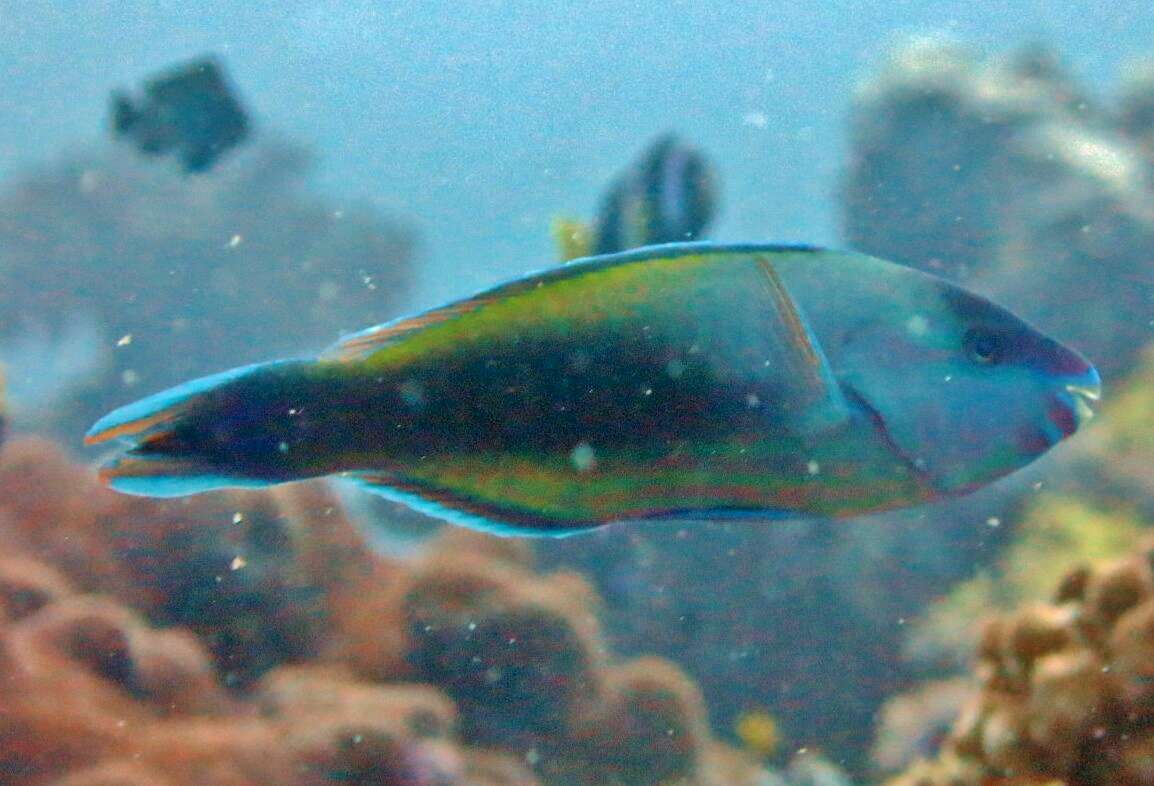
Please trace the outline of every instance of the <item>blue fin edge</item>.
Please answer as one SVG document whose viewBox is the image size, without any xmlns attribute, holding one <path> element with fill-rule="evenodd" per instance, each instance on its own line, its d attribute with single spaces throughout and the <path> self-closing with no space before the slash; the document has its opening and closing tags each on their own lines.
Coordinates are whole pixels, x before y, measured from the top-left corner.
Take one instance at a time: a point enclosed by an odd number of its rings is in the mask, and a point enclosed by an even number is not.
<svg viewBox="0 0 1154 786">
<path fill-rule="evenodd" d="M 99 419 L 85 434 L 85 442 L 99 442 L 101 433 L 120 428 L 133 422 L 151 417 L 162 411 L 179 406 L 196 396 L 246 375 L 258 369 L 300 361 L 294 360 L 280 360 L 269 362 L 251 364 L 196 379 L 148 396 L 132 403 L 118 408 Z M 121 441 L 131 444 L 136 444 L 153 432 L 149 429 L 143 432 L 122 437 Z"/>
<path fill-rule="evenodd" d="M 427 499 L 414 492 L 400 490 L 377 482 L 360 479 L 353 472 L 337 476 L 350 481 L 365 491 L 405 505 L 419 512 L 444 521 L 478 531 L 502 537 L 564 538 L 600 529 L 605 525 L 559 530 L 549 530 L 509 524 L 441 504 Z"/>
</svg>

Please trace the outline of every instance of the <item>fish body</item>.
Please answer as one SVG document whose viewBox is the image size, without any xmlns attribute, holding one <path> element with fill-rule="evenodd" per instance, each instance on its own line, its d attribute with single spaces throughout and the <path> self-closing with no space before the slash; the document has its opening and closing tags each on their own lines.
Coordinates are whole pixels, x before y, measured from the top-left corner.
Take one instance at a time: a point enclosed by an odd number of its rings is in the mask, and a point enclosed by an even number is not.
<svg viewBox="0 0 1154 786">
<path fill-rule="evenodd" d="M 174 495 L 233 485 L 261 485 L 335 473 L 458 523 L 506 533 L 567 534 L 614 521 L 694 516 L 853 516 L 965 493 L 1019 468 L 1077 429 L 1097 391 L 1097 374 L 1085 360 L 991 303 L 932 276 L 863 255 L 802 247 L 677 244 L 582 260 L 516 280 L 431 311 L 354 334 L 319 356 L 246 367 L 187 384 L 113 412 L 92 427 L 90 444 L 121 437 L 129 448 L 101 470 L 106 483 L 129 494 Z"/>
<path fill-rule="evenodd" d="M 124 94 L 114 94 L 112 101 L 112 125 L 114 135 L 130 140 L 140 152 L 152 156 L 171 153 L 178 157 L 187 173 L 208 170 L 224 152 L 242 142 L 249 134 L 249 121 L 246 113 L 231 91 L 220 66 L 214 59 L 206 58 L 173 69 L 149 81 L 145 87 L 145 98 L 137 103 Z"/>
<path fill-rule="evenodd" d="M 590 254 L 605 255 L 645 246 L 700 239 L 717 211 L 717 178 L 709 162 L 699 150 L 686 144 L 670 133 L 656 139 L 631 166 L 614 180 L 604 195 L 592 227 L 565 218 L 554 222 L 554 236 L 563 259 L 572 259 Z"/>
</svg>

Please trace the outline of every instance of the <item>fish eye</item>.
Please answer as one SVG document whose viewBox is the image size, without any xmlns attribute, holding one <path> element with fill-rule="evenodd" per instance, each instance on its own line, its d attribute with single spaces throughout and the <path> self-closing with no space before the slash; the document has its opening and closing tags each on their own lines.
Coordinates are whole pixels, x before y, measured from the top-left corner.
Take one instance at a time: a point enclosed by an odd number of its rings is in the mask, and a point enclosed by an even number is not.
<svg viewBox="0 0 1154 786">
<path fill-rule="evenodd" d="M 974 328 L 966 332 L 963 341 L 963 349 L 967 357 L 972 361 L 981 365 L 995 365 L 1003 360 L 1006 348 L 1006 341 L 1004 335 L 986 329 Z"/>
</svg>

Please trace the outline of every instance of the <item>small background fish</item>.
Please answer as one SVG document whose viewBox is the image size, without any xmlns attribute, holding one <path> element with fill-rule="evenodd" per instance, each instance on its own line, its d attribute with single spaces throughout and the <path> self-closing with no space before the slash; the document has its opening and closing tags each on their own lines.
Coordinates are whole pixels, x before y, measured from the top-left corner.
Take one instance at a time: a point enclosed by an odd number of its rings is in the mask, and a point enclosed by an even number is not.
<svg viewBox="0 0 1154 786">
<path fill-rule="evenodd" d="M 653 141 L 636 161 L 613 181 L 604 195 L 592 226 L 567 218 L 555 219 L 553 230 L 561 258 L 565 260 L 596 254 L 609 254 L 643 246 L 702 239 L 717 211 L 718 189 L 717 178 L 712 166 L 702 153 L 673 134 L 665 134 Z"/>
<path fill-rule="evenodd" d="M 251 131 L 248 115 L 233 93 L 220 64 L 215 58 L 207 57 L 168 70 L 146 82 L 142 101 L 134 101 L 124 93 L 114 93 L 112 99 L 112 129 L 115 136 L 129 141 L 142 153 L 150 156 L 172 154 L 179 160 L 186 172 L 202 172 L 210 169 L 223 154 L 245 140 Z"/>
</svg>

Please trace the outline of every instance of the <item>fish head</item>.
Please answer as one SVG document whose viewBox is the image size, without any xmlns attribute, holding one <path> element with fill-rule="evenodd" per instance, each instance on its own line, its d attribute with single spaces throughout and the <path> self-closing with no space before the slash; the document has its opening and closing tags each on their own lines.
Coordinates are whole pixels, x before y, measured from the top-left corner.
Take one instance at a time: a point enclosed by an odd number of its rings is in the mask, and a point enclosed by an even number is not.
<svg viewBox="0 0 1154 786">
<path fill-rule="evenodd" d="M 857 403 L 892 451 L 945 497 L 970 492 L 1026 465 L 1075 432 L 1092 414 L 1091 404 L 1100 398 L 1100 377 L 1092 365 L 1077 352 L 1040 332 L 1007 310 L 951 283 L 909 270 L 918 283 L 903 289 L 904 297 L 878 310 L 840 337 L 838 376 L 850 401 Z"/>
</svg>

